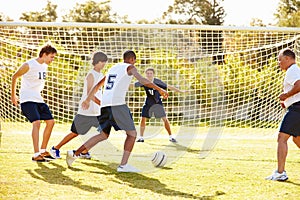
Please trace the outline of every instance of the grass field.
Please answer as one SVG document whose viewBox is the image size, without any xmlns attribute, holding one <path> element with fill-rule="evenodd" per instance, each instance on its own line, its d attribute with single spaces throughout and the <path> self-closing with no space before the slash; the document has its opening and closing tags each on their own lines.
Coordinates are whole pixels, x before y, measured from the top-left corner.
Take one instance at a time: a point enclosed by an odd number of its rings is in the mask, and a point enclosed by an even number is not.
<svg viewBox="0 0 300 200">
<path fill-rule="evenodd" d="M 300 161 L 300 152 L 290 139 L 289 144 L 289 151 L 286 168 L 289 178 L 287 182 L 277 182 L 263 180 L 266 176 L 270 175 L 276 167 L 276 135 L 263 133 L 258 129 L 252 131 L 250 135 L 238 130 L 224 129 L 214 149 L 203 159 L 199 159 L 200 150 L 204 139 L 200 136 L 195 138 L 189 147 L 179 149 L 186 152 L 164 168 L 143 173 L 116 173 L 118 163 L 95 159 L 87 160 L 80 159 L 75 162 L 72 168 L 68 168 L 65 161 L 66 150 L 78 148 L 82 141 L 79 137 L 62 147 L 63 159 L 45 163 L 31 162 L 32 150 L 31 133 L 7 131 L 2 130 L 0 149 L 0 199 L 78 199 L 164 199 L 275 199 L 299 199 L 300 183 L 300 175 L 299 171 Z M 172 146 L 178 148 L 175 144 L 168 144 L 161 139 L 159 140 L 146 140 L 144 144 L 136 143 L 134 151 L 140 151 L 152 146 L 156 148 L 161 145 Z M 54 132 L 49 142 L 50 146 L 60 141 L 65 134 L 60 132 Z M 111 139 L 123 144 L 123 137 L 116 137 Z M 68 131 L 68 127 L 64 130 Z"/>
</svg>

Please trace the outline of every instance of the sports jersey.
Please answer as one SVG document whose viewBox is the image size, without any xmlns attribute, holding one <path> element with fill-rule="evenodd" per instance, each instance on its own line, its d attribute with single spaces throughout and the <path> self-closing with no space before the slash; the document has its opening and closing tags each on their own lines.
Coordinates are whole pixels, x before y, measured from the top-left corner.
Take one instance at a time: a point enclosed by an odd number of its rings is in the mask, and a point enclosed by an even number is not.
<svg viewBox="0 0 300 200">
<path fill-rule="evenodd" d="M 287 69 L 283 84 L 283 89 L 285 94 L 286 93 L 292 89 L 294 85 L 294 83 L 298 80 L 300 80 L 300 68 L 296 65 L 298 64 L 294 64 Z M 288 98 L 284 101 L 285 107 L 287 108 L 294 103 L 300 101 L 300 93 L 298 93 Z"/>
<path fill-rule="evenodd" d="M 93 101 L 90 102 L 90 105 L 88 109 L 86 110 L 82 109 L 81 105 L 83 101 L 87 98 L 88 95 L 87 90 L 87 77 L 91 74 L 93 75 L 94 81 L 92 87 L 92 88 L 104 77 L 102 73 L 100 72 L 98 72 L 93 69 L 91 70 L 90 70 L 85 78 L 84 83 L 83 91 L 81 99 L 79 103 L 78 115 L 79 114 L 87 116 L 99 116 L 100 114 L 100 105 L 97 104 Z M 100 88 L 95 94 L 94 96 L 100 100 L 102 99 L 102 91 Z"/>
<path fill-rule="evenodd" d="M 44 63 L 42 64 L 38 63 L 36 59 L 32 59 L 28 61 L 27 60 L 28 67 L 29 65 L 29 70 L 22 76 L 20 92 L 20 103 L 29 102 L 33 102 L 44 103 L 43 97 L 41 95 L 41 91 L 43 90 L 47 73 L 47 71 L 48 65 Z"/>
<path fill-rule="evenodd" d="M 132 76 L 129 76 L 127 72 L 127 68 L 132 64 L 124 63 L 118 63 L 108 70 L 107 75 L 106 73 L 106 78 L 104 86 L 102 101 L 101 107 L 112 106 L 114 106 L 126 104 L 125 99 L 130 83 L 132 79 Z"/>
<path fill-rule="evenodd" d="M 147 96 L 145 101 L 145 105 L 150 106 L 154 105 L 155 104 L 161 104 L 162 106 L 162 102 L 160 93 L 156 90 L 152 88 L 145 86 L 139 82 L 135 82 L 135 87 L 143 87 L 145 90 Z M 160 80 L 161 79 L 154 78 L 153 83 L 160 87 L 164 89 L 167 89 L 167 84 Z"/>
</svg>

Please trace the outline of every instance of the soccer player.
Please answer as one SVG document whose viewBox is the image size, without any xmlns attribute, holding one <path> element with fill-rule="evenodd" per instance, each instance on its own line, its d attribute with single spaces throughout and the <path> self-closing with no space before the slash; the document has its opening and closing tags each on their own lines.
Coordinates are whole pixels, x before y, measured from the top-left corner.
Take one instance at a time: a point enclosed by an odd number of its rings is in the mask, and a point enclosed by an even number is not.
<svg viewBox="0 0 300 200">
<path fill-rule="evenodd" d="M 18 98 L 16 94 L 16 87 L 18 78 L 22 77 L 20 91 L 19 90 L 20 100 L 20 104 L 23 115 L 32 123 L 32 138 L 34 150 L 34 154 L 32 158 L 33 161 L 42 162 L 54 159 L 48 151 L 46 150 L 51 133 L 55 122 L 50 110 L 48 106 L 44 101 L 41 95 L 41 91 L 43 90 L 47 73 L 47 69 L 49 64 L 53 61 L 58 51 L 51 45 L 48 44 L 42 47 L 37 58 L 30 59 L 26 62 L 14 73 L 12 77 L 11 94 L 11 100 L 14 106 L 18 106 Z M 46 124 L 43 134 L 43 138 L 40 150 L 39 147 L 39 140 L 40 120 L 44 120 Z"/>
<path fill-rule="evenodd" d="M 270 176 L 266 178 L 267 180 L 282 181 L 287 181 L 288 177 L 285 170 L 285 164 L 288 150 L 288 146 L 287 141 L 292 135 L 293 141 L 300 149 L 300 70 L 296 63 L 295 58 L 295 53 L 291 49 L 287 48 L 279 51 L 278 60 L 281 70 L 287 71 L 283 83 L 283 93 L 279 97 L 282 107 L 288 110 L 285 115 L 281 123 L 279 130 L 277 141 L 278 142 L 277 149 L 277 170 Z"/>
<path fill-rule="evenodd" d="M 61 158 L 60 153 L 60 148 L 71 140 L 79 135 L 83 135 L 87 133 L 92 127 L 98 128 L 99 124 L 98 120 L 100 115 L 100 105 L 102 97 L 102 91 L 101 89 L 96 92 L 88 109 L 83 111 L 81 104 L 86 98 L 93 87 L 104 77 L 101 71 L 105 66 L 108 59 L 107 55 L 100 51 L 94 53 L 92 58 L 92 62 L 93 68 L 87 74 L 85 78 L 82 96 L 80 101 L 78 111 L 73 120 L 71 128 L 71 132 L 67 135 L 56 145 L 52 147 L 50 151 L 55 158 Z M 84 151 L 80 154 L 80 158 L 90 159 L 92 157 L 88 151 Z"/>
<path fill-rule="evenodd" d="M 169 137 L 169 141 L 176 143 L 176 139 L 172 136 L 172 134 L 169 121 L 166 116 L 165 109 L 164 109 L 160 94 L 159 92 L 152 88 L 150 88 L 144 85 L 139 82 L 135 82 L 134 86 L 137 87 L 143 87 L 145 90 L 147 96 L 145 102 L 142 109 L 140 127 L 140 136 L 137 142 L 144 142 L 144 133 L 146 126 L 146 120 L 152 117 L 153 116 L 156 118 L 160 118 L 163 120 L 165 129 L 167 130 Z M 170 89 L 170 90 L 183 93 L 186 92 L 179 89 L 171 85 L 168 85 L 161 80 L 154 77 L 155 72 L 153 68 L 147 68 L 145 72 L 146 76 L 147 79 L 160 87 L 164 89 Z"/>
<path fill-rule="evenodd" d="M 109 136 L 112 126 L 116 130 L 126 130 L 126 137 L 124 144 L 124 149 L 121 162 L 117 169 L 118 172 L 138 172 L 139 170 L 129 165 L 128 160 L 134 145 L 137 133 L 134 124 L 131 113 L 126 103 L 125 98 L 128 89 L 133 76 L 141 83 L 146 86 L 157 90 L 164 98 L 168 98 L 168 93 L 164 90 L 140 75 L 134 65 L 136 61 L 136 55 L 133 51 L 129 50 L 123 54 L 123 61 L 125 62 L 116 64 L 108 70 L 105 81 L 101 106 L 101 113 L 99 121 L 100 123 L 99 130 L 99 134 L 92 137 L 76 150 L 68 151 L 66 161 L 68 166 L 71 166 L 80 153 L 91 148 L 101 141 L 106 140 Z M 94 93 L 104 81 L 102 79 L 92 90 L 85 101 L 82 104 L 84 109 L 88 108 Z"/>
</svg>

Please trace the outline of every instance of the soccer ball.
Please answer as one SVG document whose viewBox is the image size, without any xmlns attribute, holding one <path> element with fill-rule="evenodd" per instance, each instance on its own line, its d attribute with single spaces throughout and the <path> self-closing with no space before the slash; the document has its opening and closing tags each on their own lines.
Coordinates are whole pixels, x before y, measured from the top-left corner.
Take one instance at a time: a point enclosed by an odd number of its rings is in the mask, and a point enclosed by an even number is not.
<svg viewBox="0 0 300 200">
<path fill-rule="evenodd" d="M 154 153 L 151 160 L 153 165 L 156 167 L 162 167 L 166 164 L 167 160 L 167 156 L 164 152 L 160 151 L 158 151 Z"/>
</svg>

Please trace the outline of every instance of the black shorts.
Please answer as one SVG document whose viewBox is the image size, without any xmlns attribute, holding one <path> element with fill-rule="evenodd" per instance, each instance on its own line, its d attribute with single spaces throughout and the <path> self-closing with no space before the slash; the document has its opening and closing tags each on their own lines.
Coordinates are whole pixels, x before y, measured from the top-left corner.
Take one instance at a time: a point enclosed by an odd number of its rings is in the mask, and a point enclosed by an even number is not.
<svg viewBox="0 0 300 200">
<path fill-rule="evenodd" d="M 144 105 L 142 109 L 142 117 L 151 118 L 151 117 L 160 118 L 166 117 L 166 115 L 163 105 L 159 104 L 155 104 L 151 106 L 147 105 Z"/>
<path fill-rule="evenodd" d="M 82 135 L 86 134 L 92 127 L 98 128 L 99 126 L 99 116 L 88 116 L 77 114 L 77 116 L 76 114 L 72 123 L 71 130 L 72 132 L 77 134 Z"/>
<path fill-rule="evenodd" d="M 280 126 L 279 131 L 293 136 L 295 137 L 300 136 L 300 105 L 294 104 L 290 106 L 289 106 L 288 110 L 283 119 Z"/>
<path fill-rule="evenodd" d="M 102 131 L 108 134 L 110 134 L 111 128 L 113 126 L 116 131 L 121 130 L 129 131 L 131 130 L 135 130 L 135 126 L 133 121 L 132 116 L 128 107 L 125 103 L 124 105 L 114 106 L 102 107 L 101 110 L 101 114 L 99 118 L 99 121 L 100 125 L 98 129 L 99 132 Z"/>
<path fill-rule="evenodd" d="M 28 102 L 23 102 L 25 103 L 21 103 L 21 109 L 22 113 L 31 123 L 38 120 L 48 120 L 53 119 L 53 117 L 49 108 L 47 104 L 46 103 Z"/>
</svg>

